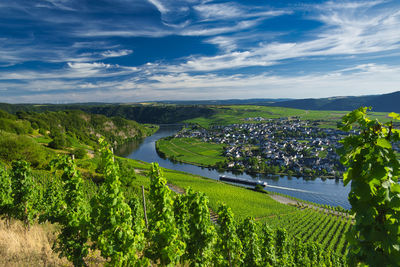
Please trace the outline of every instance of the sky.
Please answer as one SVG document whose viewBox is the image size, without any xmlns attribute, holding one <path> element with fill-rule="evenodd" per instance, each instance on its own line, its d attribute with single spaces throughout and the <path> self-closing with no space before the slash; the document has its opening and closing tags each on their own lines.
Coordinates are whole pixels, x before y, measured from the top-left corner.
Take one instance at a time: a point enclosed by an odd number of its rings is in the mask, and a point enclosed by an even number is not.
<svg viewBox="0 0 400 267">
<path fill-rule="evenodd" d="M 266 98 L 315 98 L 337 96 L 381 94 L 400 90 L 400 0 L 389 1 L 294 1 L 252 0 L 230 1 L 192 0 L 0 0 L 0 102 L 15 103 L 129 102 L 168 100 L 200 100 Z"/>
</svg>

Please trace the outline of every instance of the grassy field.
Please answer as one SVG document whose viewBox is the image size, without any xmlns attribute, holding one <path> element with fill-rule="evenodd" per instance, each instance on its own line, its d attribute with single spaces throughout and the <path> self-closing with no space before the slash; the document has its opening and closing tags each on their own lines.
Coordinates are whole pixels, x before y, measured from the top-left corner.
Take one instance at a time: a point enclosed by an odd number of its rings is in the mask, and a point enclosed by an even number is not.
<svg viewBox="0 0 400 267">
<path fill-rule="evenodd" d="M 164 174 L 169 183 L 185 189 L 190 187 L 196 191 L 204 192 L 208 196 L 210 203 L 210 207 L 215 210 L 217 209 L 219 202 L 227 204 L 230 207 L 237 217 L 244 218 L 248 216 L 251 216 L 259 219 L 270 215 L 285 214 L 293 212 L 296 208 L 279 203 L 271 199 L 268 195 L 261 193 L 252 191 L 240 186 L 235 186 L 211 179 L 178 171 L 166 169 L 163 168 Z M 135 167 L 137 174 L 133 184 L 139 186 L 144 185 L 145 187 L 149 185 L 149 178 L 147 177 L 147 173 L 150 167 L 149 163 L 126 159 L 120 159 Z"/>
<path fill-rule="evenodd" d="M 203 166 L 211 166 L 220 161 L 224 161 L 224 156 L 222 155 L 223 149 L 223 144 L 206 143 L 194 138 L 174 138 L 172 139 L 160 139 L 157 143 L 157 149 L 169 158 L 173 157 L 172 158 L 178 161 L 183 162 L 190 163 Z"/>
<path fill-rule="evenodd" d="M 195 123 L 207 128 L 213 125 L 227 125 L 237 123 L 245 123 L 244 119 L 247 118 L 262 117 L 268 119 L 287 117 L 298 117 L 301 119 L 306 120 L 319 121 L 320 127 L 336 128 L 337 122 L 339 122 L 343 116 L 347 114 L 347 111 L 326 111 L 304 110 L 290 108 L 261 106 L 243 105 L 236 105 L 232 106 L 218 106 L 212 107 L 216 110 L 216 114 L 207 118 L 201 117 L 184 121 L 187 123 Z M 387 122 L 389 119 L 387 113 L 377 112 L 371 112 L 370 116 L 375 119 L 376 118 L 382 122 Z"/>
</svg>

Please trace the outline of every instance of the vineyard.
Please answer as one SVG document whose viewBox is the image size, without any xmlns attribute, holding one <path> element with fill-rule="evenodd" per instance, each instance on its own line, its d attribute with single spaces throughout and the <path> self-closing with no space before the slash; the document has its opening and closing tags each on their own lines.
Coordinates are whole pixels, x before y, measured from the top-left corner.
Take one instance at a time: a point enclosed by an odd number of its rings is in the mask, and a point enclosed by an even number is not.
<svg viewBox="0 0 400 267">
<path fill-rule="evenodd" d="M 55 178 L 39 182 L 39 177 L 32 172 L 28 163 L 21 161 L 14 162 L 11 171 L 1 170 L 1 214 L 6 220 L 15 219 L 21 220 L 29 231 L 30 226 L 38 222 L 50 222 L 59 226 L 60 231 L 54 249 L 76 266 L 85 266 L 90 251 L 99 251 L 106 265 L 145 266 L 157 263 L 164 265 L 188 264 L 192 266 L 263 266 L 268 262 L 271 266 L 299 265 L 344 266 L 344 258 L 336 253 L 322 250 L 322 246 L 315 242 L 306 242 L 291 238 L 290 222 L 286 222 L 287 231 L 272 220 L 267 224 L 249 216 L 242 216 L 236 219 L 229 207 L 224 204 L 218 204 L 214 209 L 218 217 L 216 225 L 211 221 L 208 197 L 204 193 L 200 193 L 188 188 L 185 194 L 175 194 L 167 187 L 163 172 L 156 164 L 152 165 L 147 177 L 150 177 L 146 204 L 147 214 L 142 207 L 144 203 L 135 191 L 128 192 L 120 182 L 120 171 L 112 153 L 103 140 L 102 156 L 102 167 L 105 180 L 98 186 L 94 184 L 87 186 L 73 160 L 66 155 L 51 163 Z M 303 211 L 293 207 L 287 207 L 290 212 L 301 214 L 304 222 L 306 217 L 313 218 L 319 214 L 310 210 Z M 266 213 L 275 215 L 286 205 L 278 204 Z"/>
<path fill-rule="evenodd" d="M 339 255 L 344 255 L 346 249 L 347 243 L 345 238 L 345 234 L 348 230 L 352 223 L 351 219 L 333 214 L 327 214 L 321 211 L 316 211 L 307 207 L 305 209 L 296 211 L 292 213 L 261 219 L 273 228 L 281 227 L 285 228 L 290 236 L 297 237 L 305 241 L 311 241 L 319 243 L 324 249 L 328 249 L 333 251 Z"/>
<path fill-rule="evenodd" d="M 294 266 L 357 266 L 360 262 L 372 266 L 397 266 L 400 261 L 399 245 L 399 217 L 400 187 L 398 183 L 400 164 L 391 147 L 390 141 L 400 142 L 400 131 L 393 128 L 392 124 L 383 125 L 365 118 L 365 110 L 359 109 L 346 116 L 343 121 L 345 130 L 352 129 L 349 125 L 358 120 L 363 129 L 362 134 L 350 136 L 343 141 L 342 161 L 350 167 L 343 177 L 346 184 L 352 179 L 352 190 L 349 196 L 352 207 L 351 216 L 339 209 L 330 209 L 306 203 L 287 205 L 273 200 L 268 194 L 177 171 L 162 169 L 158 165 L 118 158 L 114 156 L 109 145 L 104 139 L 100 139 L 100 156 L 95 166 L 86 161 L 76 161 L 74 156 L 64 155 L 52 160 L 45 169 L 35 170 L 25 160 L 15 160 L 9 165 L 0 165 L 0 227 L 2 231 L 10 228 L 11 223 L 18 221 L 25 226 L 25 236 L 38 225 L 48 225 L 54 237 L 53 252 L 76 266 L 98 265 L 111 266 Z M 95 179 L 91 179 L 81 174 L 80 168 L 86 165 L 102 174 Z M 0 256 L 0 264 L 9 265 L 12 261 L 5 262 Z M 390 114 L 394 118 L 400 120 L 400 115 Z M 99 255 L 94 262 L 93 255 Z M 36 263 L 46 265 L 46 261 Z"/>
<path fill-rule="evenodd" d="M 190 187 L 197 191 L 204 192 L 207 196 L 209 200 L 209 207 L 213 210 L 217 210 L 220 202 L 223 202 L 231 208 L 237 218 L 244 219 L 248 216 L 255 218 L 255 220 L 261 223 L 266 223 L 272 228 L 282 228 L 286 229 L 289 236 L 296 236 L 305 241 L 312 240 L 333 251 L 338 255 L 344 256 L 346 247 L 345 234 L 351 225 L 351 221 L 344 212 L 341 216 L 335 215 L 335 211 L 327 209 L 307 208 L 303 205 L 298 207 L 281 204 L 273 200 L 267 195 L 262 193 L 251 191 L 243 187 L 226 184 L 216 180 L 203 178 L 198 176 L 188 175 L 178 171 L 164 169 L 164 174 L 169 182 L 181 188 L 186 188 Z M 134 166 L 144 172 L 150 167 L 150 164 L 142 163 L 135 163 Z M 146 176 L 137 176 L 137 185 L 148 182 Z M 313 240 L 307 235 L 307 231 L 313 231 Z M 310 229 L 315 225 L 316 231 Z"/>
</svg>

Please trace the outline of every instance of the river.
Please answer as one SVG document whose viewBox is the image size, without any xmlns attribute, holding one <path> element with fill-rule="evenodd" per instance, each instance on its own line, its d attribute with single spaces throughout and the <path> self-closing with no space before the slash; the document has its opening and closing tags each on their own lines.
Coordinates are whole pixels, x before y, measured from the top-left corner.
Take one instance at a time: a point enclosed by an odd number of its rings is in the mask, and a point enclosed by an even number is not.
<svg viewBox="0 0 400 267">
<path fill-rule="evenodd" d="M 161 158 L 157 153 L 155 147 L 155 142 L 160 138 L 172 135 L 182 128 L 178 125 L 161 125 L 159 130 L 154 134 L 140 141 L 133 142 L 123 145 L 116 150 L 116 154 L 123 157 L 150 162 L 158 162 L 160 166 L 167 168 L 186 172 L 214 179 L 219 179 L 220 174 L 232 177 L 251 179 L 259 179 L 268 182 L 267 190 L 285 194 L 287 195 L 321 204 L 326 204 L 332 206 L 341 206 L 347 209 L 351 208 L 347 198 L 350 189 L 349 185 L 344 188 L 342 180 L 316 178 L 315 180 L 304 179 L 301 177 L 293 177 L 270 175 L 257 175 L 256 177 L 245 174 L 235 174 L 231 172 L 219 172 L 215 170 L 183 163 L 174 163 L 170 160 Z"/>
</svg>

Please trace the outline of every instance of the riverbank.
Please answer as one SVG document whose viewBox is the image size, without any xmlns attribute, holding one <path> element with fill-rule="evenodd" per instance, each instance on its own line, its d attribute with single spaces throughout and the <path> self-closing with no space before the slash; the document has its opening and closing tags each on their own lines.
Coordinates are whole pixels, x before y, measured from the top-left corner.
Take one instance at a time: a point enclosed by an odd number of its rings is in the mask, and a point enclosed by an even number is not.
<svg viewBox="0 0 400 267">
<path fill-rule="evenodd" d="M 314 174 L 310 176 L 307 172 L 303 173 L 296 172 L 290 169 L 285 172 L 280 168 L 276 168 L 275 166 L 271 166 L 262 170 L 251 165 L 237 164 L 233 164 L 229 162 L 229 158 L 223 156 L 224 149 L 225 145 L 221 144 L 202 142 L 198 139 L 194 138 L 181 138 L 165 137 L 156 141 L 156 152 L 161 158 L 168 159 L 174 162 L 184 163 L 207 168 L 211 168 L 220 171 L 231 171 L 238 174 L 245 173 L 252 175 L 260 175 L 258 174 L 287 176 L 302 177 L 305 179 L 314 179 L 318 177 L 322 179 L 342 179 L 342 176 L 330 175 L 329 174 L 321 175 Z M 280 171 L 272 171 L 276 169 Z"/>
<path fill-rule="evenodd" d="M 341 206 L 349 210 L 350 206 L 347 199 L 350 186 L 344 187 L 342 180 L 315 178 L 311 179 L 300 177 L 280 175 L 272 175 L 251 173 L 249 174 L 237 172 L 233 172 L 215 169 L 208 166 L 197 166 L 186 163 L 174 162 L 166 158 L 161 157 L 156 148 L 156 141 L 162 138 L 175 135 L 182 127 L 178 126 L 161 125 L 159 130 L 153 135 L 145 139 L 140 143 L 127 144 L 124 150 L 123 157 L 130 158 L 147 162 L 158 162 L 163 167 L 213 179 L 218 180 L 220 175 L 231 176 L 244 179 L 260 179 L 275 187 L 269 190 L 301 199 L 305 201 L 309 201 L 323 205 L 328 205 L 333 207 Z"/>
</svg>

